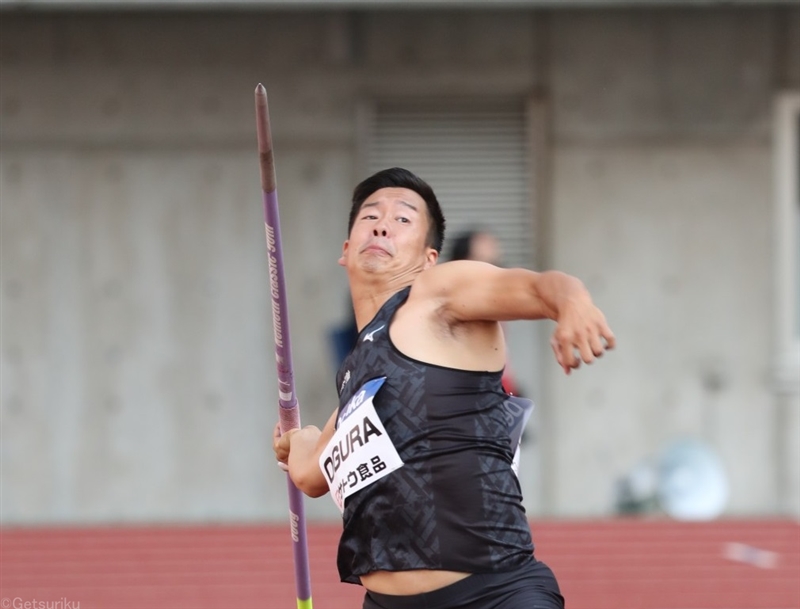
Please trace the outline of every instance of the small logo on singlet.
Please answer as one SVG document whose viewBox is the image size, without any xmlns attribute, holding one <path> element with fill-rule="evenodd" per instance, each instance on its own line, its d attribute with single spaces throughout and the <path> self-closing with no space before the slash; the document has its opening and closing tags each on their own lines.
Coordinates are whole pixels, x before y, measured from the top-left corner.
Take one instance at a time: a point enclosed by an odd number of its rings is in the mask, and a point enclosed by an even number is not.
<svg viewBox="0 0 800 609">
<path fill-rule="evenodd" d="M 385 327 L 385 324 L 384 324 L 372 331 L 366 334 L 362 340 L 362 342 L 364 342 L 369 341 L 374 342 L 374 335 L 379 331 Z"/>
<path fill-rule="evenodd" d="M 347 370 L 345 374 L 340 388 L 339 393 L 341 393 L 346 385 L 350 379 L 351 374 L 349 369 Z"/>
</svg>

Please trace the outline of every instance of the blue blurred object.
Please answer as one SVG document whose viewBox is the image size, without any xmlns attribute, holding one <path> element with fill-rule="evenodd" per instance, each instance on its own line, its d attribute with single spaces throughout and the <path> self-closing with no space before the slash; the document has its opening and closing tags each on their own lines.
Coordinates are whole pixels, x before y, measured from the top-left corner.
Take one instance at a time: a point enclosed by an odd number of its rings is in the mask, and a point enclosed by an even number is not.
<svg viewBox="0 0 800 609">
<path fill-rule="evenodd" d="M 328 337 L 334 359 L 335 369 L 338 370 L 355 343 L 358 333 L 356 325 L 354 321 L 353 322 L 332 328 L 328 333 Z"/>
<path fill-rule="evenodd" d="M 658 474 L 658 499 L 663 510 L 670 516 L 679 520 L 711 520 L 721 515 L 727 505 L 729 494 L 729 485 L 721 460 L 707 445 L 696 440 L 684 439 L 673 442 L 667 447 L 659 460 Z"/>
</svg>

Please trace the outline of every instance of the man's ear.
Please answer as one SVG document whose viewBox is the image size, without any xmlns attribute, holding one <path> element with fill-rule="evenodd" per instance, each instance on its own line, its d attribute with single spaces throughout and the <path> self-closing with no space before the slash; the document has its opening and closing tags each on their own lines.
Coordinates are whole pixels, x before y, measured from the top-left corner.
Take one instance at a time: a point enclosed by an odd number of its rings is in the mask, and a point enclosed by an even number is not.
<svg viewBox="0 0 800 609">
<path fill-rule="evenodd" d="M 436 249 L 432 248 L 427 248 L 426 255 L 426 261 L 423 268 L 424 270 L 430 268 L 436 264 L 438 260 L 439 253 Z"/>
<path fill-rule="evenodd" d="M 349 247 L 349 240 L 346 240 L 343 245 L 342 252 L 342 254 L 338 261 L 338 264 L 342 266 L 346 266 L 346 257 Z"/>
</svg>

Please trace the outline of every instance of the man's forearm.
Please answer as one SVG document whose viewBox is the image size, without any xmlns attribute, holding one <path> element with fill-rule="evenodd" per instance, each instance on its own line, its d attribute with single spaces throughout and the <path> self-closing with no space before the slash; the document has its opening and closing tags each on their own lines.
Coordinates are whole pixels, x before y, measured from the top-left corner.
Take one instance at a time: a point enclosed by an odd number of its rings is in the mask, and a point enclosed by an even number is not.
<svg viewBox="0 0 800 609">
<path fill-rule="evenodd" d="M 322 432 L 315 426 L 308 426 L 291 433 L 288 464 L 290 477 L 294 483 L 301 491 L 310 496 L 315 497 L 323 495 L 328 489 L 318 463 L 318 456 L 317 452 Z"/>
<path fill-rule="evenodd" d="M 546 271 L 538 274 L 535 287 L 538 298 L 544 306 L 548 319 L 558 320 L 561 313 L 568 304 L 576 302 L 592 302 L 588 291 L 580 280 L 575 277 L 559 271 Z"/>
</svg>

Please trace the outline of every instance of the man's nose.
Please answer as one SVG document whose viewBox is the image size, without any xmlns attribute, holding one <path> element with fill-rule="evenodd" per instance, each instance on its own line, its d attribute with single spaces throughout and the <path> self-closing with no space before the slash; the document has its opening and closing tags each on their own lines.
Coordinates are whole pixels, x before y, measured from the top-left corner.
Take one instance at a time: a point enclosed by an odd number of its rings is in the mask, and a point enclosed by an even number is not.
<svg viewBox="0 0 800 609">
<path fill-rule="evenodd" d="M 373 228 L 373 235 L 377 237 L 379 236 L 384 237 L 388 237 L 388 228 L 386 222 L 383 220 L 381 220 L 375 224 Z"/>
</svg>

